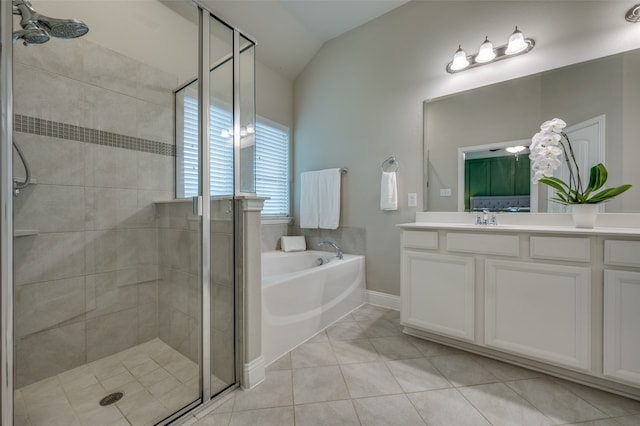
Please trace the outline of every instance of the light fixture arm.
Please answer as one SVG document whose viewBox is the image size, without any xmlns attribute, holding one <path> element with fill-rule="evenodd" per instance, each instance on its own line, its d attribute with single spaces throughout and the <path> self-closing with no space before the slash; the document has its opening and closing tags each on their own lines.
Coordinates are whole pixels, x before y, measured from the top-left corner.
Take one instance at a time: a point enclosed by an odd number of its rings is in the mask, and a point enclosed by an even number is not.
<svg viewBox="0 0 640 426">
<path fill-rule="evenodd" d="M 517 53 L 512 54 L 508 55 L 505 53 L 507 49 L 508 45 L 504 45 L 494 48 L 496 54 L 495 58 L 488 62 L 481 63 L 476 61 L 477 54 L 472 55 L 468 55 L 467 58 L 469 65 L 464 68 L 459 70 L 455 70 L 451 69 L 452 61 L 446 66 L 446 71 L 452 74 L 467 70 L 473 68 L 489 64 L 505 59 L 521 55 L 527 53 L 532 50 L 535 46 L 535 41 L 530 38 L 525 38 L 524 41 L 527 45 L 525 49 Z"/>
</svg>

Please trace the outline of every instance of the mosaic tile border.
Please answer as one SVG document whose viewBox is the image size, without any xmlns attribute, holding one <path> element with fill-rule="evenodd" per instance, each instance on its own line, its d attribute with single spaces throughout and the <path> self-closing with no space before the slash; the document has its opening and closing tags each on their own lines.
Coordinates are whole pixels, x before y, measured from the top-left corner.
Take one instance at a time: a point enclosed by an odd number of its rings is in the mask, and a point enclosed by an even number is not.
<svg viewBox="0 0 640 426">
<path fill-rule="evenodd" d="M 175 146 L 167 143 L 145 139 L 68 124 L 18 114 L 14 114 L 14 131 L 63 139 L 114 147 L 175 157 L 176 153 Z"/>
</svg>

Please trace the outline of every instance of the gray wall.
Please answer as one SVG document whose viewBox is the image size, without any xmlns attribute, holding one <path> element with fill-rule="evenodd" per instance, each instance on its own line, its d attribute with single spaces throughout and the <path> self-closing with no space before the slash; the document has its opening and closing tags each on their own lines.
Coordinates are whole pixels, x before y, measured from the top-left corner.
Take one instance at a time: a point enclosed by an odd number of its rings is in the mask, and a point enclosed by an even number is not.
<svg viewBox="0 0 640 426">
<path fill-rule="evenodd" d="M 519 77 L 639 47 L 640 43 L 633 24 L 620 28 L 619 19 L 630 5 L 611 1 L 580 2 L 580 20 L 575 19 L 576 2 L 536 2 L 446 1 L 432 2 L 414 1 L 326 43 L 296 80 L 294 90 L 295 123 L 294 204 L 298 212 L 299 174 L 309 170 L 340 166 L 349 167 L 350 172 L 343 180 L 342 226 L 364 228 L 366 232 L 367 282 L 370 290 L 399 294 L 400 266 L 400 238 L 395 224 L 414 221 L 416 209 L 407 207 L 407 192 L 418 192 L 418 206 L 422 206 L 422 106 L 424 100 Z M 453 75 L 447 74 L 444 69 L 460 42 L 470 53 L 475 53 L 483 37 L 487 34 L 496 45 L 504 44 L 516 24 L 537 42 L 535 49 L 527 55 Z M 390 155 L 395 155 L 399 161 L 399 210 L 394 212 L 379 211 L 380 163 Z"/>
</svg>

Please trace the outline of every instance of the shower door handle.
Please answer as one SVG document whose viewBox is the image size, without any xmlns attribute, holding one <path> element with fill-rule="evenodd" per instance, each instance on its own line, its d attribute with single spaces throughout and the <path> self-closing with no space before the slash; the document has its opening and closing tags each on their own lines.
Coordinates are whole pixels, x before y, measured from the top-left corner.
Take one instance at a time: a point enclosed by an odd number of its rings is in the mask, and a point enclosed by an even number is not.
<svg viewBox="0 0 640 426">
<path fill-rule="evenodd" d="M 192 208 L 193 216 L 197 216 L 201 217 L 203 215 L 202 200 L 202 196 L 195 196 L 193 197 L 192 198 Z"/>
</svg>

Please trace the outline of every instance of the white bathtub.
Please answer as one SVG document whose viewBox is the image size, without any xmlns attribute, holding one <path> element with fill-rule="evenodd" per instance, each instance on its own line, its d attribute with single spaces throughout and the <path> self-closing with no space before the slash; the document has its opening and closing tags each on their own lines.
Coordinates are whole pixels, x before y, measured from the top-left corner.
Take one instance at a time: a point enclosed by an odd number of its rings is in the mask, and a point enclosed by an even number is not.
<svg viewBox="0 0 640 426">
<path fill-rule="evenodd" d="M 271 251 L 262 253 L 263 317 L 263 355 L 267 366 L 271 363 L 363 303 L 365 286 L 365 256 L 345 254 L 343 260 L 337 260 L 332 253 L 321 251 L 288 252 Z M 319 258 L 330 261 L 320 266 L 316 266 Z"/>
</svg>

